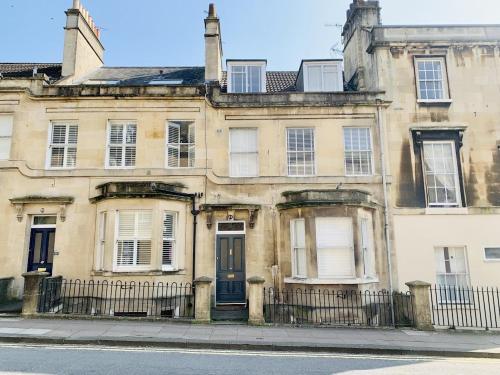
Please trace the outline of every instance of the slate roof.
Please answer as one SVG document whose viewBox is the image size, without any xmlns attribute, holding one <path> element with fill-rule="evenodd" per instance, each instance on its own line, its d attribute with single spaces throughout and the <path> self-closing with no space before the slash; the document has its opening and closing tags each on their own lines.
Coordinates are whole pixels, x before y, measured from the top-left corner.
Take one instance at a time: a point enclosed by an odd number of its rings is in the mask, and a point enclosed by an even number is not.
<svg viewBox="0 0 500 375">
<path fill-rule="evenodd" d="M 51 81 L 57 81 L 61 76 L 62 64 L 58 63 L 0 63 L 0 73 L 5 77 L 32 77 L 34 68 L 36 67 L 38 73 L 43 73 L 47 75 Z"/>
<path fill-rule="evenodd" d="M 296 71 L 266 71 L 266 91 L 269 93 L 288 92 L 292 91 L 296 91 L 295 84 L 298 72 Z M 227 92 L 227 72 L 223 72 L 221 84 L 221 89 L 223 92 Z"/>
<path fill-rule="evenodd" d="M 96 81 L 97 84 L 101 81 L 119 81 L 113 85 L 147 85 L 152 80 L 182 80 L 182 84 L 187 85 L 204 85 L 204 67 L 102 67 L 93 72 L 81 80 L 77 84 L 87 83 L 89 81 Z M 47 75 L 51 81 L 58 81 L 61 77 L 62 64 L 58 63 L 0 63 L 0 73 L 6 77 L 31 77 L 33 74 L 33 70 L 36 66 L 38 73 L 43 73 Z M 267 92 L 272 93 L 296 91 L 295 84 L 298 71 L 266 71 L 266 84 Z M 227 91 L 227 72 L 223 72 L 221 86 L 223 92 Z"/>
<path fill-rule="evenodd" d="M 102 67 L 82 79 L 82 81 L 76 83 L 82 83 L 90 81 L 119 81 L 115 85 L 147 85 L 152 80 L 182 80 L 182 84 L 187 85 L 200 85 L 204 84 L 204 77 L 205 71 L 204 67 Z"/>
</svg>

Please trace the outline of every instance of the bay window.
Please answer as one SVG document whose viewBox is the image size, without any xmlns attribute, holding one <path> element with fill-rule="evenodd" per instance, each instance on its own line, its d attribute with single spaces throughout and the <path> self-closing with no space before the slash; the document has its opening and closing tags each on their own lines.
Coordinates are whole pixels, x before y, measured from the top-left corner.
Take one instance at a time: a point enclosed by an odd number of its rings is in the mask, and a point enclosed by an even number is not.
<svg viewBox="0 0 500 375">
<path fill-rule="evenodd" d="M 152 235 L 152 210 L 124 210 L 122 211 L 117 211 L 117 232 L 115 265 L 117 270 L 149 269 L 151 265 Z"/>
<path fill-rule="evenodd" d="M 295 219 L 290 221 L 291 239 L 292 273 L 292 277 L 304 278 L 307 277 L 306 249 L 305 240 L 305 219 Z"/>
</svg>

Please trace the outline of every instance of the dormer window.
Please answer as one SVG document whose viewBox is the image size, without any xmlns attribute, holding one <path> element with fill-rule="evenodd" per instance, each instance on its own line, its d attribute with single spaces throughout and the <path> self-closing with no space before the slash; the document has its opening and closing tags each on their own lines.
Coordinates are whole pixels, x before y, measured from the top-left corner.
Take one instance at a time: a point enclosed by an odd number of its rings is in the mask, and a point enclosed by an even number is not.
<svg viewBox="0 0 500 375">
<path fill-rule="evenodd" d="M 303 85 L 304 92 L 334 92 L 343 91 L 342 61 L 338 60 L 315 60 L 313 61 L 303 61 L 299 74 L 299 79 L 303 82 L 298 82 L 299 86 Z"/>
<path fill-rule="evenodd" d="M 233 60 L 227 61 L 228 73 L 228 93 L 255 93 L 266 92 L 266 60 L 249 61 Z"/>
</svg>

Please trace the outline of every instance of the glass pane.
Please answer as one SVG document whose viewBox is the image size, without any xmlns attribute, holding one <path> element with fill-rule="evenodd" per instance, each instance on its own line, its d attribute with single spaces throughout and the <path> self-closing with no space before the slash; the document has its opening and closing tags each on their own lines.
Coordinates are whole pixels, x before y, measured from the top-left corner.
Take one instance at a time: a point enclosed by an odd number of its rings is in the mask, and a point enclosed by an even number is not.
<svg viewBox="0 0 500 375">
<path fill-rule="evenodd" d="M 48 233 L 48 240 L 47 259 L 47 263 L 52 264 L 53 262 L 54 250 L 55 236 L 55 232 L 52 231 Z"/>
<path fill-rule="evenodd" d="M 500 247 L 496 247 L 498 248 L 485 248 L 485 258 L 489 260 L 500 260 Z"/>
<path fill-rule="evenodd" d="M 322 83 L 321 70 L 321 66 L 309 66 L 307 70 L 308 78 L 308 85 L 307 90 L 310 91 L 322 91 Z"/>
<path fill-rule="evenodd" d="M 249 66 L 248 69 L 249 78 L 248 83 L 249 85 L 248 92 L 261 92 L 261 67 L 259 66 Z"/>
<path fill-rule="evenodd" d="M 234 238 L 233 243 L 233 270 L 236 271 L 242 271 L 243 267 L 242 262 L 243 242 L 244 241 L 240 238 Z"/>
<path fill-rule="evenodd" d="M 56 224 L 56 216 L 34 216 L 33 223 L 35 225 L 51 225 Z"/>
<path fill-rule="evenodd" d="M 64 165 L 64 147 L 52 147 L 51 152 L 51 159 L 50 163 L 51 167 L 63 167 Z"/>
<path fill-rule="evenodd" d="M 111 144 L 121 144 L 123 141 L 123 126 L 121 125 L 111 125 L 110 130 L 110 140 L 109 140 Z"/>
<path fill-rule="evenodd" d="M 110 166 L 121 166 L 122 164 L 122 147 L 118 146 L 116 147 L 110 147 L 109 150 L 109 159 L 108 161 Z"/>
<path fill-rule="evenodd" d="M 243 231 L 244 229 L 244 222 L 221 222 L 223 223 L 218 223 L 218 231 Z"/>
<path fill-rule="evenodd" d="M 33 253 L 33 263 L 40 263 L 41 257 L 42 241 L 43 233 L 39 232 L 36 232 L 35 235 Z"/>
<path fill-rule="evenodd" d="M 66 125 L 53 125 L 52 132 L 52 143 L 55 144 L 64 144 L 66 141 Z"/>
<path fill-rule="evenodd" d="M 227 271 L 229 268 L 229 256 L 228 239 L 226 238 L 221 238 L 220 243 L 220 270 L 223 271 Z"/>
<path fill-rule="evenodd" d="M 294 237 L 293 240 L 293 247 L 300 248 L 306 247 L 305 246 L 305 221 L 302 219 L 292 220 L 293 232 Z"/>
</svg>

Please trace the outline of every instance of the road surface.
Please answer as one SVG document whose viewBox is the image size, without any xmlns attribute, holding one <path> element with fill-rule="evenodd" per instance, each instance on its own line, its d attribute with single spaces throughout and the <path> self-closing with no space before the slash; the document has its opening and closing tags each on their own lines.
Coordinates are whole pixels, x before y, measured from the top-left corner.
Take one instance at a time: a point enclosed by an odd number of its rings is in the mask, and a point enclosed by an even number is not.
<svg viewBox="0 0 500 375">
<path fill-rule="evenodd" d="M 0 344 L 0 375 L 9 374 L 120 374 L 180 374 L 184 375 L 199 374 L 232 374 L 236 375 L 257 374 L 294 374 L 341 374 L 345 375 L 398 374 L 426 375 L 433 374 L 467 374 L 496 375 L 500 374 L 500 360 L 492 359 L 468 359 L 396 356 L 355 355 L 308 353 L 228 351 L 216 350 L 193 350 L 134 348 L 122 348 L 87 346 L 53 346 L 10 344 Z"/>
</svg>

